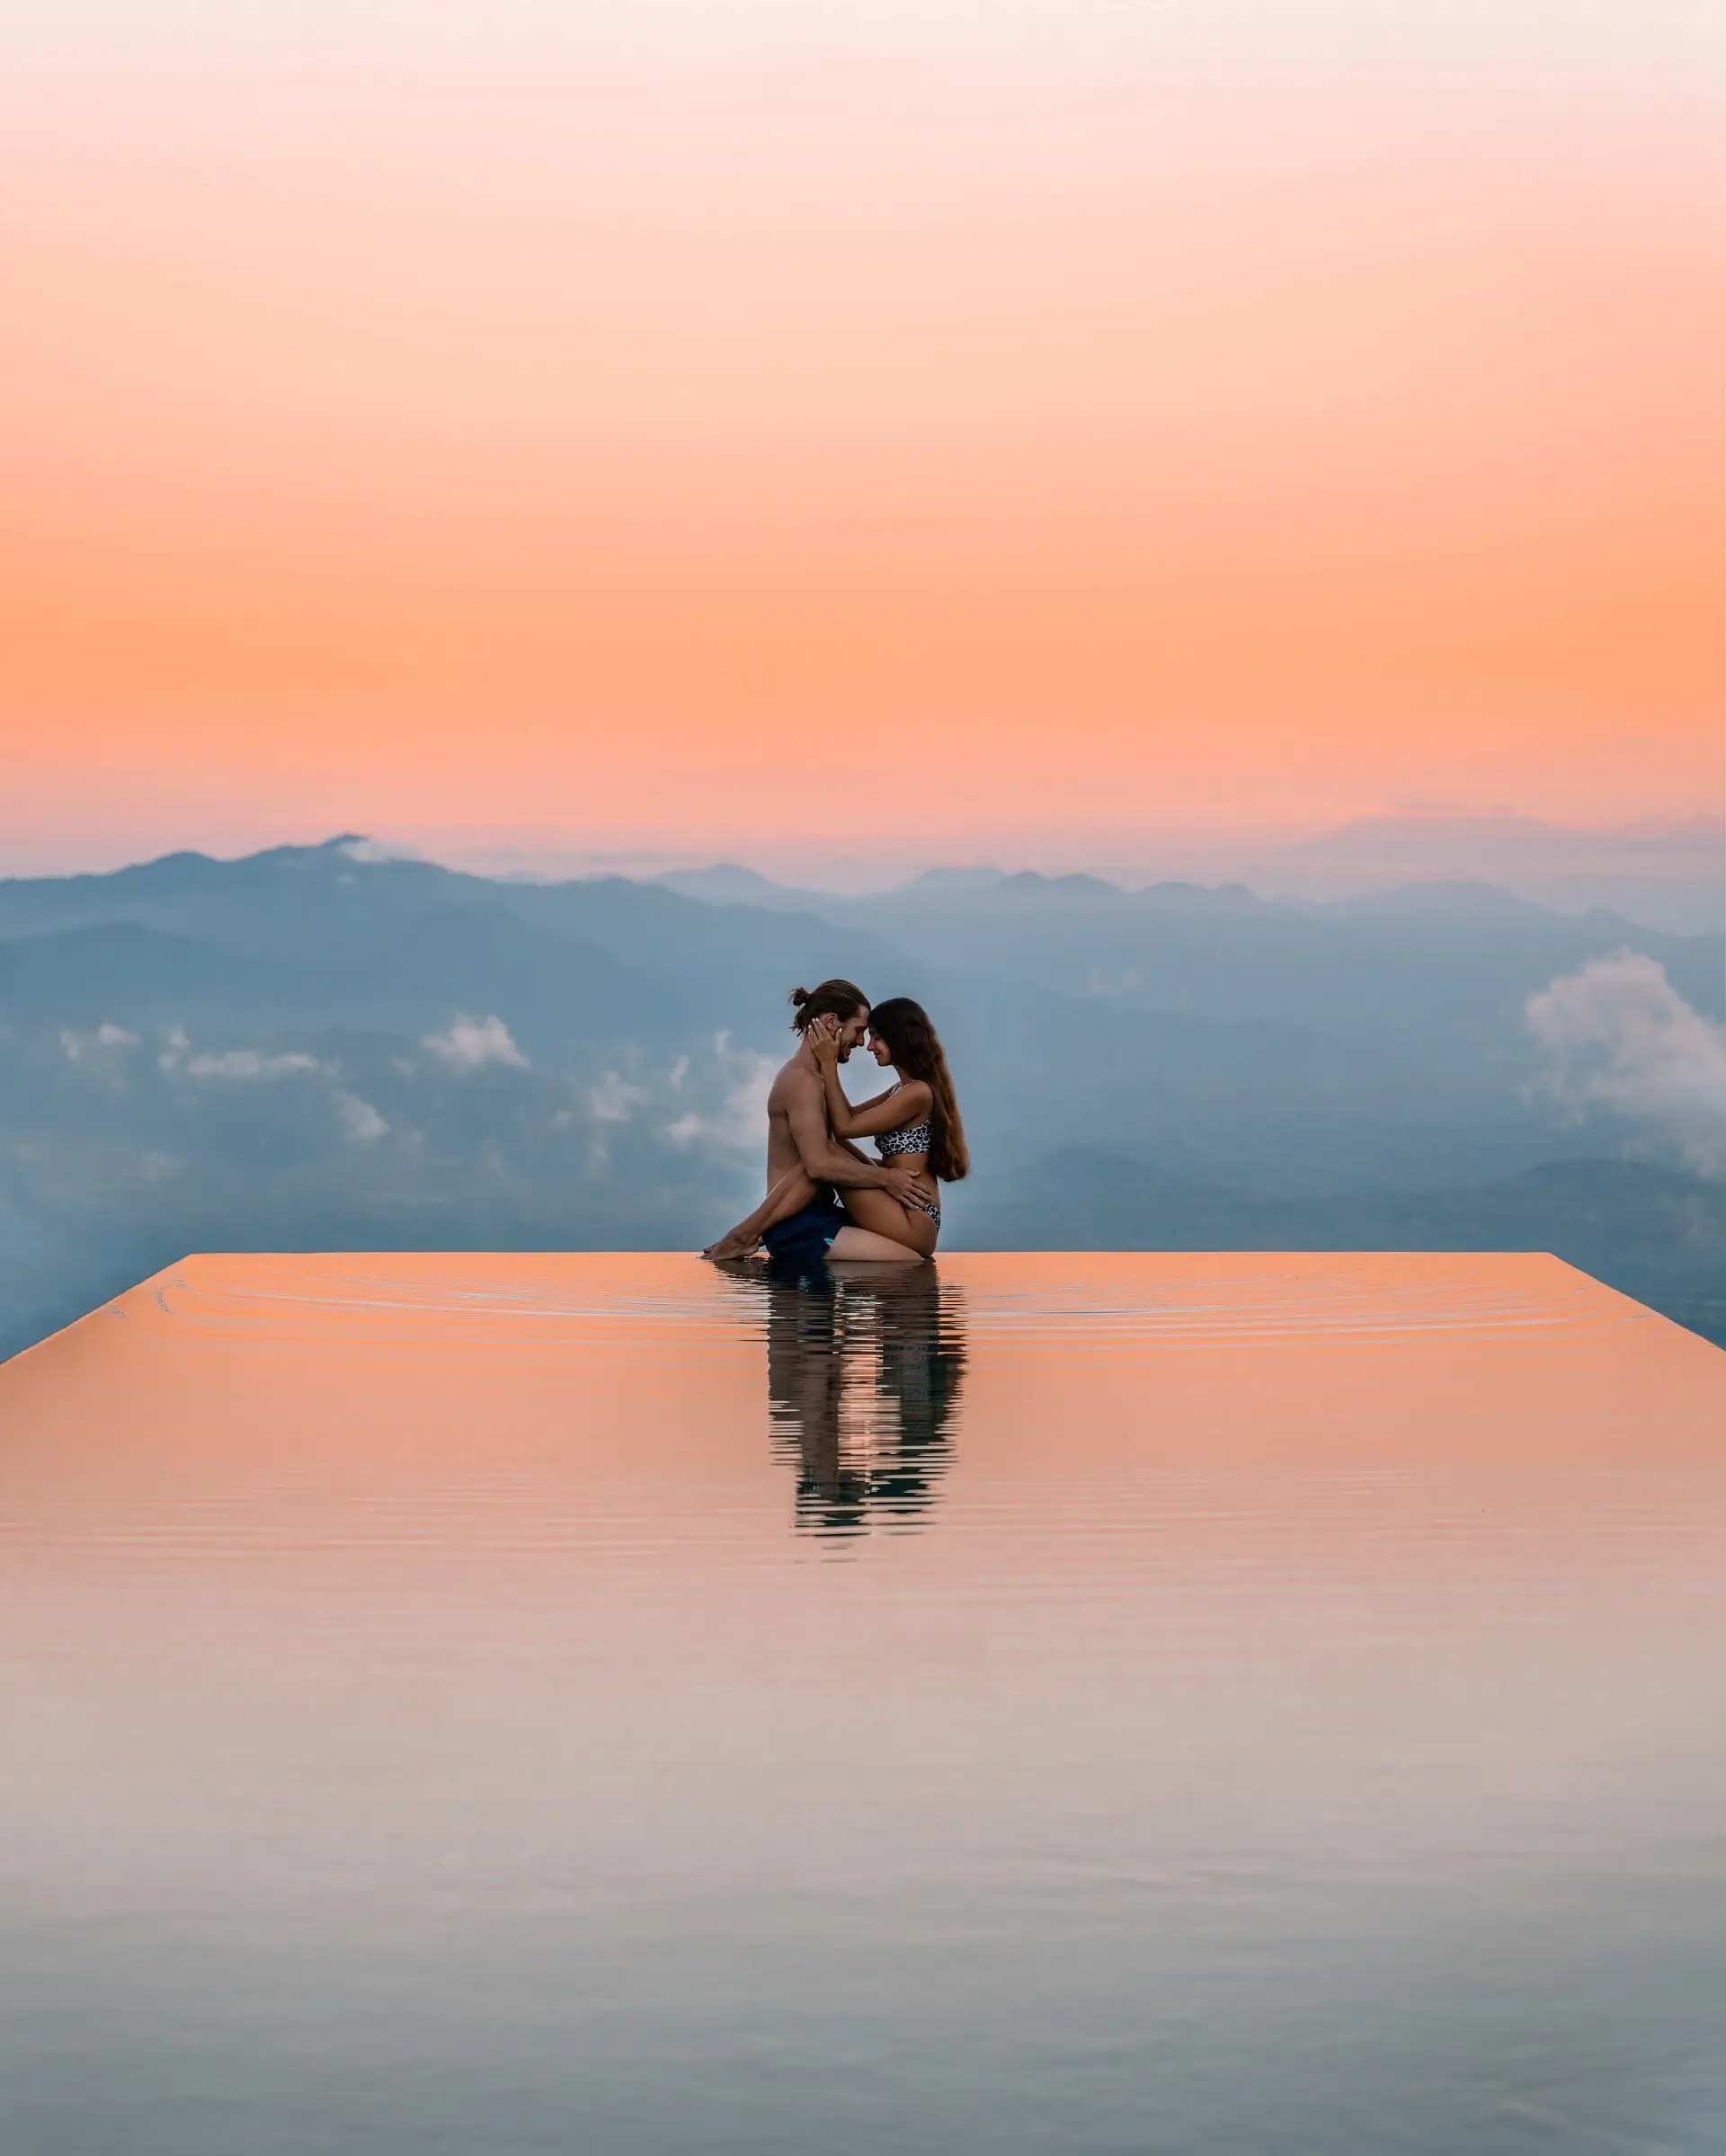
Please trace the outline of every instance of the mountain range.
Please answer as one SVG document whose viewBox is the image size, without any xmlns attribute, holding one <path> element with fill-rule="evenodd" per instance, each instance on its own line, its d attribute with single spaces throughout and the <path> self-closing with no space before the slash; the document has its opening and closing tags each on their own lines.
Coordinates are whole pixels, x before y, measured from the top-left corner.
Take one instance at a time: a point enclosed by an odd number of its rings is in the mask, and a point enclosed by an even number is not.
<svg viewBox="0 0 1726 2156">
<path fill-rule="evenodd" d="M 782 888 L 742 868 L 532 883 L 393 859 L 349 837 L 226 861 L 182 853 L 108 874 L 0 881 L 0 1347 L 17 1348 L 129 1278 L 193 1247 L 694 1247 L 754 1198 L 765 1080 L 786 1049 L 786 991 L 833 972 L 928 1003 L 949 1046 L 977 1168 L 950 1196 L 948 1239 L 960 1246 L 1550 1247 L 1711 1329 L 1726 1293 L 1722 1185 L 1686 1172 L 1655 1131 L 1623 1120 L 1558 1121 L 1525 1012 L 1530 995 L 1618 950 L 1654 961 L 1703 1022 L 1722 1018 L 1722 938 L 1652 930 L 1606 911 L 1564 915 L 1485 884 L 1435 882 L 1321 904 L 1269 901 L 1243 887 L 1167 883 L 1132 892 L 1094 877 L 940 871 L 867 900 Z"/>
</svg>

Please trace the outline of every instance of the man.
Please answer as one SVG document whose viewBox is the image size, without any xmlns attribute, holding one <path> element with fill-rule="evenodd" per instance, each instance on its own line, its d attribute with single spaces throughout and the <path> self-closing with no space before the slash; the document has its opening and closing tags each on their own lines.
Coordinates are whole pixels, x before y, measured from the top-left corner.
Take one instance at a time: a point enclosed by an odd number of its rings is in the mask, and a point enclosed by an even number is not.
<svg viewBox="0 0 1726 2156">
<path fill-rule="evenodd" d="M 847 1241 L 835 1255 L 911 1261 L 916 1254 L 848 1221 L 835 1189 L 879 1188 L 902 1203 L 912 1191 L 924 1191 L 923 1157 L 911 1156 L 887 1164 L 870 1158 L 847 1141 L 835 1140 L 831 1131 L 822 1076 L 809 1045 L 812 1029 L 823 1020 L 832 1023 L 841 1064 L 864 1038 L 869 1020 L 869 1002 L 856 984 L 837 978 L 792 994 L 799 1046 L 776 1076 L 768 1098 L 767 1186 L 770 1202 L 782 1179 L 800 1168 L 818 1187 L 810 1203 L 761 1232 L 753 1214 L 704 1254 L 716 1259 L 743 1255 L 765 1239 L 770 1256 L 801 1264 L 823 1261 L 842 1229 Z"/>
</svg>

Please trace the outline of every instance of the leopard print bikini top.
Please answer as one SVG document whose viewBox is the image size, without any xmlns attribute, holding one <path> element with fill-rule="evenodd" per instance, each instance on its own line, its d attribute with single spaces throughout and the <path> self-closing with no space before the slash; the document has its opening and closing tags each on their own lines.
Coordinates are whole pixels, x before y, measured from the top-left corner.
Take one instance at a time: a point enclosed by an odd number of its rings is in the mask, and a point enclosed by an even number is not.
<svg viewBox="0 0 1726 2156">
<path fill-rule="evenodd" d="M 920 1122 L 876 1134 L 877 1153 L 883 1158 L 912 1153 L 927 1153 L 931 1147 L 931 1122 L 927 1119 Z M 890 1098 L 902 1089 L 902 1082 L 894 1086 L 886 1097 Z"/>
<path fill-rule="evenodd" d="M 931 1126 L 928 1120 L 919 1123 L 876 1134 L 877 1153 L 883 1158 L 912 1153 L 926 1153 L 930 1149 Z"/>
</svg>

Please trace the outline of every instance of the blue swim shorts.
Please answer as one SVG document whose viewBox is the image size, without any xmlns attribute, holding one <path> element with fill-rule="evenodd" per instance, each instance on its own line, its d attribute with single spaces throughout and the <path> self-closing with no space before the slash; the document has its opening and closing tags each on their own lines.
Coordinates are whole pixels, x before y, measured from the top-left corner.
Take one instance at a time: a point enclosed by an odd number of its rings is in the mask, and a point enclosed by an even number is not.
<svg viewBox="0 0 1726 2156">
<path fill-rule="evenodd" d="M 761 1240 L 773 1262 L 801 1267 L 822 1265 L 837 1234 L 848 1222 L 842 1207 L 832 1188 L 823 1185 L 810 1204 L 766 1229 Z"/>
</svg>

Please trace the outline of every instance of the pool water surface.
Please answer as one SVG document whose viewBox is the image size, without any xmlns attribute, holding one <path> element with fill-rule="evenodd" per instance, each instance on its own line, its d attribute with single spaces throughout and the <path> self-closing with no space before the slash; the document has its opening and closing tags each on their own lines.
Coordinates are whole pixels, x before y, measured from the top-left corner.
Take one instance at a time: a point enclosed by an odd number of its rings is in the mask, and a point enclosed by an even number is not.
<svg viewBox="0 0 1726 2156">
<path fill-rule="evenodd" d="M 798 1283 L 669 1255 L 192 1257 L 0 1369 L 0 2144 L 6 2156 L 456 2156 L 1169 2152 L 1169 2156 L 1726 2150 L 1726 1354 L 1547 1256 L 983 1255 Z"/>
</svg>

